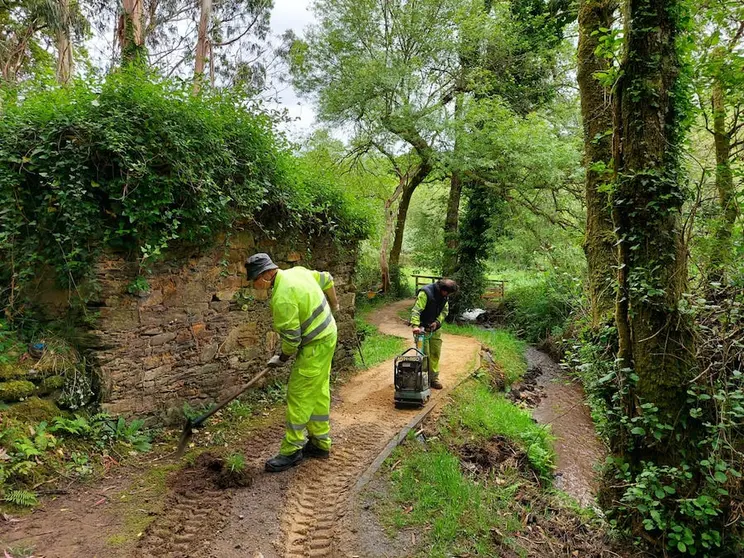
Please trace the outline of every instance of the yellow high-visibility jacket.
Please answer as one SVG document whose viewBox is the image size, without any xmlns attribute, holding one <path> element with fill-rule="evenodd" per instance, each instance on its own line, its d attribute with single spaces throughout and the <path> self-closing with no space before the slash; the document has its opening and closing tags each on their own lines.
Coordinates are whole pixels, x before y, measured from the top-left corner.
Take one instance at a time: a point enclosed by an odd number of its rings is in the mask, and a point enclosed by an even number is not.
<svg viewBox="0 0 744 558">
<path fill-rule="evenodd" d="M 337 327 L 324 291 L 334 286 L 334 280 L 330 273 L 311 270 L 298 266 L 287 270 L 279 270 L 274 281 L 271 305 L 274 327 L 282 340 L 282 352 L 289 356 L 294 354 L 302 347 L 336 333 Z"/>
</svg>

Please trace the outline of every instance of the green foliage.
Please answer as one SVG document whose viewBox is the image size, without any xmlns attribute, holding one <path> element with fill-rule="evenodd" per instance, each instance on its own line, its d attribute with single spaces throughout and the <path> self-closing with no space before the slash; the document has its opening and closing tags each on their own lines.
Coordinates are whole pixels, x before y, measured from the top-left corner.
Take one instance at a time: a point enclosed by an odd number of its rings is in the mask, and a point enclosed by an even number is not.
<svg viewBox="0 0 744 558">
<path fill-rule="evenodd" d="M 182 410 L 184 417 L 190 420 L 194 420 L 205 414 L 211 410 L 216 404 L 214 403 L 204 404 L 196 407 L 192 406 L 189 402 L 185 401 L 182 406 Z"/>
<path fill-rule="evenodd" d="M 149 283 L 145 277 L 139 276 L 127 286 L 127 292 L 137 295 L 141 293 L 146 293 L 150 291 L 150 287 Z"/>
<path fill-rule="evenodd" d="M 499 528 L 513 530 L 518 522 L 511 522 L 505 518 L 509 499 L 513 497 L 520 485 L 516 482 L 500 490 L 489 484 L 487 489 L 480 483 L 464 474 L 457 456 L 452 454 L 444 445 L 436 443 L 425 450 L 415 446 L 409 451 L 399 451 L 393 456 L 396 461 L 403 458 L 403 465 L 392 472 L 391 479 L 395 488 L 395 498 L 402 509 L 411 509 L 409 514 L 397 509 L 391 520 L 399 527 L 414 525 L 429 524 L 431 530 L 427 533 L 432 543 L 426 555 L 442 557 L 456 555 L 470 551 L 486 556 L 497 556 L 488 535 L 494 521 Z"/>
<path fill-rule="evenodd" d="M 443 421 L 451 436 L 457 435 L 458 430 L 463 429 L 476 439 L 486 440 L 496 435 L 502 435 L 518 443 L 526 452 L 532 466 L 546 482 L 551 482 L 555 457 L 549 429 L 534 422 L 529 412 L 519 408 L 499 394 L 494 394 L 484 383 L 478 382 L 460 390 L 454 404 L 446 409 L 443 415 Z"/>
<path fill-rule="evenodd" d="M 495 219 L 503 213 L 504 205 L 502 200 L 495 198 L 491 188 L 479 181 L 470 183 L 466 186 L 467 204 L 459 229 L 457 264 L 458 269 L 454 277 L 460 288 L 451 305 L 451 316 L 457 316 L 463 312 L 480 306 L 481 302 L 480 298 L 485 290 L 486 282 L 486 263 L 492 244 L 492 238 L 488 234 L 491 230 Z"/>
<path fill-rule="evenodd" d="M 135 68 L 110 74 L 100 83 L 77 83 L 69 88 L 32 90 L 8 105 L 0 124 L 0 235 L 0 276 L 17 290 L 30 282 L 40 268 L 51 267 L 61 283 L 73 287 L 89 276 L 91 263 L 104 247 L 133 252 L 144 269 L 176 244 L 201 245 L 212 243 L 216 234 L 236 223 L 257 219 L 282 234 L 300 230 L 312 234 L 331 231 L 337 239 L 364 236 L 368 224 L 364 215 L 321 169 L 310 168 L 292 157 L 280 138 L 275 134 L 270 116 L 255 109 L 245 109 L 246 100 L 226 91 L 193 97 L 189 84 L 158 79 Z M 14 292 L 3 295 L 12 301 Z"/>
<path fill-rule="evenodd" d="M 128 445 L 138 451 L 143 452 L 149 451 L 151 447 L 150 440 L 150 435 L 143 427 L 145 422 L 140 419 L 135 419 L 128 423 L 123 417 L 112 417 L 104 413 L 94 415 L 89 419 L 82 415 L 77 415 L 72 419 L 61 417 L 56 417 L 49 431 L 62 433 L 91 440 L 98 446 L 102 448 L 117 443 Z"/>
<path fill-rule="evenodd" d="M 12 402 L 25 399 L 31 395 L 36 391 L 36 387 L 32 382 L 25 380 L 14 380 L 6 382 L 0 382 L 0 401 Z"/>
<path fill-rule="evenodd" d="M 549 271 L 534 276 L 532 281 L 513 284 L 508 284 L 504 299 L 500 303 L 500 310 L 506 323 L 516 331 L 520 337 L 531 343 L 539 343 L 553 336 L 561 334 L 573 312 L 581 307 L 582 282 L 580 277 L 572 276 L 567 272 Z"/>
<path fill-rule="evenodd" d="M 239 453 L 234 453 L 225 458 L 225 465 L 228 470 L 232 473 L 240 473 L 245 470 L 246 465 L 246 461 L 244 455 Z"/>
<path fill-rule="evenodd" d="M 6 502 L 23 507 L 34 507 L 39 503 L 35 493 L 27 490 L 16 489 L 6 490 L 3 497 Z"/>
<path fill-rule="evenodd" d="M 27 417 L 18 418 L 4 417 L 3 428 L 0 432 L 0 495 L 8 502 L 19 505 L 35 505 L 36 501 L 22 496 L 29 493 L 27 488 L 38 484 L 57 472 L 60 465 L 77 476 L 86 477 L 92 473 L 94 465 L 92 457 L 97 451 L 126 450 L 147 451 L 151 448 L 150 433 L 143 428 L 144 421 L 134 420 L 128 423 L 123 417 L 115 418 L 104 413 L 91 416 L 77 415 L 71 418 L 58 415 L 50 422 L 29 423 Z M 21 504 L 21 498 L 30 503 Z"/>
<path fill-rule="evenodd" d="M 712 292 L 713 302 L 698 296 L 687 296 L 681 304 L 682 311 L 695 318 L 698 367 L 705 372 L 687 386 L 684 411 L 672 418 L 664 417 L 655 403 L 641 399 L 637 391 L 638 376 L 629 371 L 619 371 L 613 360 L 617 345 L 615 327 L 608 327 L 595 331 L 584 328 L 578 342 L 567 351 L 567 359 L 584 383 L 600 433 L 610 446 L 622 449 L 618 456 L 608 459 L 606 470 L 615 489 L 606 488 L 607 496 L 615 501 L 608 515 L 617 526 L 637 535 L 642 529 L 668 551 L 686 555 L 715 556 L 742 551 L 742 531 L 732 517 L 732 504 L 741 498 L 744 463 L 741 453 L 744 418 L 744 376 L 741 371 L 744 296 L 737 287 L 717 287 Z M 665 448 L 672 444 L 685 447 L 679 460 L 670 463 L 665 458 L 632 460 L 633 455 L 648 455 L 648 449 Z M 629 411 L 627 403 L 631 393 L 635 399 L 635 406 Z"/>
</svg>

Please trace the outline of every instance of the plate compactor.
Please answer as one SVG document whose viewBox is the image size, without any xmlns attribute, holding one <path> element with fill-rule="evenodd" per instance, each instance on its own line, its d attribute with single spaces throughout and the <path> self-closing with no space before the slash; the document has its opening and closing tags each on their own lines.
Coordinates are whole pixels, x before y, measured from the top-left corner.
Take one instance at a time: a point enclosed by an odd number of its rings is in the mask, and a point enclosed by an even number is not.
<svg viewBox="0 0 744 558">
<path fill-rule="evenodd" d="M 430 333 L 425 336 L 424 334 L 414 335 L 415 346 L 410 348 L 394 359 L 394 400 L 396 408 L 411 406 L 423 407 L 429 399 L 431 395 L 429 375 L 429 359 L 424 350 L 424 341 L 431 337 Z"/>
</svg>

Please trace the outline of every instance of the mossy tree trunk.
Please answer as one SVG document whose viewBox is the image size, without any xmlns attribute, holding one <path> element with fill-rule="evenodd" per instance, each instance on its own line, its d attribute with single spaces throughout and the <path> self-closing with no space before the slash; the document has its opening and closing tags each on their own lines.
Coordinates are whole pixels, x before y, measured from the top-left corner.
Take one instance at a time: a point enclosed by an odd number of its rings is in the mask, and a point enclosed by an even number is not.
<svg viewBox="0 0 744 558">
<path fill-rule="evenodd" d="M 619 288 L 616 318 L 619 337 L 619 355 L 623 379 L 632 386 L 626 400 L 627 413 L 631 416 L 641 414 L 638 402 L 649 402 L 659 407 L 659 421 L 679 426 L 680 412 L 685 406 L 687 388 L 693 369 L 693 340 L 685 317 L 677 308 L 687 285 L 687 260 L 681 225 L 681 210 L 684 199 L 679 172 L 682 114 L 686 94 L 679 80 L 680 64 L 676 45 L 681 7 L 678 0 L 628 0 L 625 27 L 626 46 L 622 68 L 623 74 L 616 88 L 615 125 L 613 144 L 616 178 L 613 212 L 619 240 Z M 637 449 L 633 460 L 649 457 L 664 463 L 675 459 L 683 446 L 678 443 Z"/>
<path fill-rule="evenodd" d="M 720 281 L 724 278 L 726 267 L 731 261 L 733 255 L 732 232 L 738 213 L 738 209 L 731 165 L 731 135 L 727 127 L 727 111 L 725 90 L 720 78 L 716 76 L 712 85 L 711 101 L 713 116 L 713 132 L 716 160 L 715 183 L 719 201 L 720 215 L 716 225 L 715 236 L 708 277 L 710 281 Z"/>
<path fill-rule="evenodd" d="M 596 53 L 600 43 L 600 29 L 610 29 L 616 7 L 615 0 L 581 0 L 579 12 L 578 72 L 577 78 L 580 91 L 584 138 L 585 191 L 587 211 L 584 249 L 588 266 L 588 286 L 591 311 L 592 327 L 597 328 L 611 317 L 615 306 L 615 268 L 616 264 L 614 227 L 612 221 L 609 193 L 603 186 L 611 180 L 610 166 L 612 155 L 612 108 L 609 91 L 597 80 L 596 73 L 608 70 L 609 62 Z"/>
</svg>

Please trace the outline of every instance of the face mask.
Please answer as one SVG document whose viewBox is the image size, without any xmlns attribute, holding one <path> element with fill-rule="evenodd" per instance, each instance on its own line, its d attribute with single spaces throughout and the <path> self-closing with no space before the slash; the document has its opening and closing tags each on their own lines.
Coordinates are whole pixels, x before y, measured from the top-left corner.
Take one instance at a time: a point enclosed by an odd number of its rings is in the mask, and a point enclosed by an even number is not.
<svg viewBox="0 0 744 558">
<path fill-rule="evenodd" d="M 264 278 L 257 278 L 253 283 L 253 288 L 257 290 L 268 290 L 271 286 L 271 281 Z"/>
</svg>

